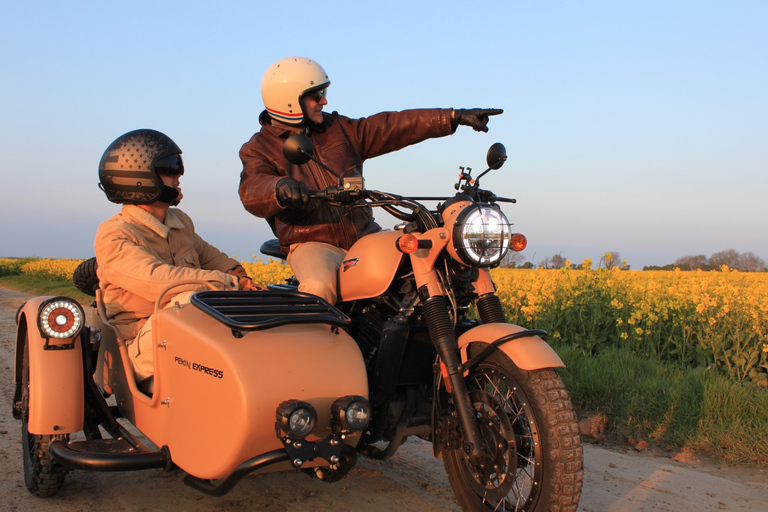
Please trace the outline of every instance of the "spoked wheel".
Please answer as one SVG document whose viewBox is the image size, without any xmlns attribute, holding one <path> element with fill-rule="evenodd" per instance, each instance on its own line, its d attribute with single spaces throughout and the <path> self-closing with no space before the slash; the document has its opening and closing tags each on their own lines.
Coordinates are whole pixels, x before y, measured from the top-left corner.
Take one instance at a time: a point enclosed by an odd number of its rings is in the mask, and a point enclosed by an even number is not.
<svg viewBox="0 0 768 512">
<path fill-rule="evenodd" d="M 573 407 L 560 377 L 551 368 L 529 372 L 519 370 L 504 353 L 497 352 L 471 370 L 466 379 L 485 449 L 486 456 L 481 461 L 472 461 L 461 449 L 449 450 L 444 453 L 444 464 L 457 500 L 465 511 L 576 511 L 580 496 L 583 476 L 582 457 L 578 427 Z"/>
<path fill-rule="evenodd" d="M 39 435 L 31 434 L 28 429 L 29 411 L 29 350 L 27 337 L 24 343 L 24 349 L 22 375 L 22 453 L 25 486 L 30 493 L 38 497 L 50 497 L 57 493 L 64 481 L 68 470 L 51 459 L 50 452 L 50 443 L 57 440 L 68 442 L 69 435 Z"/>
</svg>

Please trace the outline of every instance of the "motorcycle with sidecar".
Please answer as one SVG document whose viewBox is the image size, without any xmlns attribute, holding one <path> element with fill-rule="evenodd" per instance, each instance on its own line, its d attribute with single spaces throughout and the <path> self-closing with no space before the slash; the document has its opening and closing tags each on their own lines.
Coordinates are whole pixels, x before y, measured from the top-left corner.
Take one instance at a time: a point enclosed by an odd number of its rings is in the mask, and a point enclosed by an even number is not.
<svg viewBox="0 0 768 512">
<path fill-rule="evenodd" d="M 457 501 L 465 511 L 576 511 L 584 475 L 578 425 L 570 398 L 555 368 L 564 366 L 542 332 L 507 323 L 489 271 L 511 250 L 523 250 L 526 237 L 513 233 L 499 203 L 515 201 L 479 188 L 480 178 L 506 161 L 506 149 L 497 142 L 487 153 L 488 169 L 475 178 L 463 167 L 453 197 L 408 197 L 365 189 L 361 176 L 338 175 L 338 184 L 311 193 L 313 200 L 326 201 L 341 209 L 380 207 L 401 222 L 394 229 L 365 235 L 350 248 L 339 272 L 339 304 L 335 306 L 298 290 L 296 280 L 270 285 L 266 291 L 199 291 L 186 303 L 160 307 L 175 292 L 172 286 L 157 299 L 153 322 L 155 376 L 137 385 L 124 342 L 108 321 L 95 276 L 96 260 L 87 260 L 75 272 L 75 282 L 94 295 L 88 326 L 83 306 L 68 297 L 36 297 L 26 302 L 17 313 L 14 416 L 21 420 L 25 487 L 35 496 L 51 496 L 59 490 L 69 470 L 120 471 L 178 467 L 186 473 L 184 483 L 204 493 L 221 497 L 249 473 L 300 470 L 329 483 L 339 480 L 353 468 L 359 455 L 388 460 L 410 435 L 431 442 L 435 457 L 441 457 Z M 324 165 L 314 157 L 311 141 L 300 134 L 287 139 L 283 153 L 294 165 Z M 275 240 L 262 245 L 263 254 L 283 258 Z M 432 210 L 423 203 L 438 202 Z"/>
</svg>

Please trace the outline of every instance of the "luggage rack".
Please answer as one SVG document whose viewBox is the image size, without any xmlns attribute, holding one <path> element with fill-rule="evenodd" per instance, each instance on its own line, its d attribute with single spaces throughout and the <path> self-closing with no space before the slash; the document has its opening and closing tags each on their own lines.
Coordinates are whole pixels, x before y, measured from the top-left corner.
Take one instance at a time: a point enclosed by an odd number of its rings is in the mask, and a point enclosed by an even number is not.
<svg viewBox="0 0 768 512">
<path fill-rule="evenodd" d="M 289 324 L 303 324 L 320 323 L 340 327 L 347 327 L 352 323 L 349 317 L 317 296 L 292 290 L 282 290 L 276 287 L 267 291 L 204 291 L 194 294 L 191 299 L 192 304 L 235 331 L 249 331 L 266 329 Z"/>
</svg>

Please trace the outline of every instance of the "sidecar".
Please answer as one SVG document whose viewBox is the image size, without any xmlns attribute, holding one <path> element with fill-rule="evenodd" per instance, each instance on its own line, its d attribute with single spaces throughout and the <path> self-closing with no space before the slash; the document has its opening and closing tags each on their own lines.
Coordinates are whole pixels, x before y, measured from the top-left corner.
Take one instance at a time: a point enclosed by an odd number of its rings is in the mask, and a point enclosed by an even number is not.
<svg viewBox="0 0 768 512">
<path fill-rule="evenodd" d="M 77 301 L 64 297 L 39 297 L 29 300 L 17 313 L 14 415 L 23 421 L 25 484 L 34 495 L 52 495 L 59 487 L 67 470 L 123 471 L 177 466 L 187 473 L 185 483 L 211 495 L 226 494 L 245 474 L 302 468 L 327 478 L 347 472 L 356 460 L 354 448 L 370 416 L 366 370 L 358 345 L 344 330 L 350 318 L 316 297 L 278 286 L 266 291 L 204 291 L 193 294 L 189 303 L 157 308 L 153 317 L 155 375 L 137 385 L 124 342 L 106 319 L 105 309 L 98 290 L 91 310 L 91 326 L 85 326 L 86 315 Z M 131 425 L 150 441 L 143 442 Z"/>
</svg>

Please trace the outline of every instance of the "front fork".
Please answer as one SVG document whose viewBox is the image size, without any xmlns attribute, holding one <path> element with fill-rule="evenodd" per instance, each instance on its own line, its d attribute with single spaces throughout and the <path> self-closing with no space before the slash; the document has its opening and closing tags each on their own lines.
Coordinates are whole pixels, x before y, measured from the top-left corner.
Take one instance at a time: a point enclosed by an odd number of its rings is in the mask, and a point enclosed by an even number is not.
<svg viewBox="0 0 768 512">
<path fill-rule="evenodd" d="M 449 313 L 447 300 L 435 270 L 435 263 L 451 239 L 449 231 L 442 227 L 429 230 L 418 236 L 420 240 L 430 241 L 424 247 L 411 253 L 411 261 L 420 295 L 425 298 L 423 310 L 430 336 L 439 357 L 446 369 L 446 388 L 450 392 L 465 439 L 464 450 L 473 462 L 479 463 L 485 454 L 483 441 L 463 374 L 457 340 Z M 496 299 L 488 302 L 498 302 L 498 298 L 493 294 L 494 288 L 487 269 L 481 269 L 473 284 L 475 291 L 482 299 L 477 302 L 482 322 L 494 322 L 503 321 L 503 313 L 500 304 L 480 307 L 484 295 Z"/>
<path fill-rule="evenodd" d="M 475 417 L 474 410 L 463 375 L 460 358 L 452 322 L 448 313 L 446 297 L 442 296 L 433 296 L 426 300 L 423 307 L 425 317 L 430 336 L 440 359 L 445 366 L 447 373 L 446 378 L 460 423 L 465 435 L 465 443 L 463 448 L 470 459 L 477 462 L 485 455 L 484 447 L 478 424 Z"/>
</svg>

